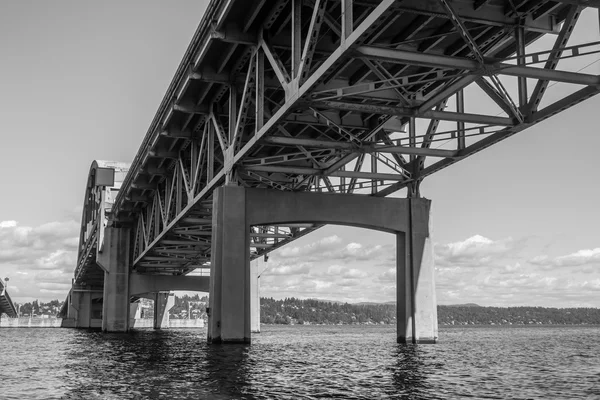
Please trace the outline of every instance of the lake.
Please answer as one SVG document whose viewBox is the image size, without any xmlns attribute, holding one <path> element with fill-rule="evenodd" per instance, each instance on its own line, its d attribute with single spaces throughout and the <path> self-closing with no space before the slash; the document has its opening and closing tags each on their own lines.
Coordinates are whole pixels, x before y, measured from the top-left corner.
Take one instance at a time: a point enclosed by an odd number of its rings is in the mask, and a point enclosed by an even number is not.
<svg viewBox="0 0 600 400">
<path fill-rule="evenodd" d="M 253 345 L 206 345 L 204 330 L 141 330 L 131 334 L 103 334 L 99 332 L 67 329 L 0 328 L 0 399 L 376 399 L 508 399 L 567 399 L 571 398 L 600 399 L 600 326 L 540 326 L 440 327 L 440 343 L 433 345 L 396 345 L 394 326 L 262 326 L 262 333 L 253 335 Z"/>
</svg>

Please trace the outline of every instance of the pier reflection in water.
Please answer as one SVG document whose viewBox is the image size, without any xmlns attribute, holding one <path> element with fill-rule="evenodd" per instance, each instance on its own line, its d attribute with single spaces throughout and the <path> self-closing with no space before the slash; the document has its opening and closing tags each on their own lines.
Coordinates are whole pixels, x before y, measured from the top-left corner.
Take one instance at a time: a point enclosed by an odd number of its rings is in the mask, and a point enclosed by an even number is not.
<svg viewBox="0 0 600 400">
<path fill-rule="evenodd" d="M 204 331 L 192 330 L 141 331 L 126 335 L 62 329 L 0 329 L 2 371 L 0 385 L 0 399 L 264 399 L 334 398 L 355 399 L 391 398 L 399 399 L 496 398 L 593 398 L 600 393 L 600 367 L 596 355 L 600 353 L 600 327 L 470 328 L 441 329 L 441 343 L 434 345 L 399 345 L 395 343 L 395 328 L 385 326 L 320 326 L 282 327 L 263 327 L 263 333 L 254 336 L 253 345 L 206 345 Z"/>
</svg>

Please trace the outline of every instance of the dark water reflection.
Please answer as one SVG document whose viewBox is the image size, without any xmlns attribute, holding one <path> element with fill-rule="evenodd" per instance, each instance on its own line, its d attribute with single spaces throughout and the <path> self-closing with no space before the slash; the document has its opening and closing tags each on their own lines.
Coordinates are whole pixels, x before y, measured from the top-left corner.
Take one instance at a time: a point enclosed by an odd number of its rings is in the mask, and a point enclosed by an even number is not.
<svg viewBox="0 0 600 400">
<path fill-rule="evenodd" d="M 60 329 L 0 329 L 0 399 L 318 399 L 322 398 L 353 399 L 439 399 L 488 398 L 493 399 L 600 398 L 600 327 L 470 328 L 442 329 L 440 345 L 396 345 L 393 327 L 344 326 L 328 327 L 303 326 L 299 327 L 266 327 L 261 334 L 254 336 L 252 345 L 206 345 L 205 332 L 196 330 L 142 331 L 127 335 L 112 335 L 95 332 Z"/>
</svg>

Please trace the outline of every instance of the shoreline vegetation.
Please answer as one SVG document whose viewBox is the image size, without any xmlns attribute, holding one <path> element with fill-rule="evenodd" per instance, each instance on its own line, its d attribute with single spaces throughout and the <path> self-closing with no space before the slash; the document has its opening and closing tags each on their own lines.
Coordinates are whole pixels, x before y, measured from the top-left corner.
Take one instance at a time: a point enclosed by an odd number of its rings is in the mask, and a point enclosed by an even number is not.
<svg viewBox="0 0 600 400">
<path fill-rule="evenodd" d="M 380 303 L 345 303 L 327 300 L 286 298 L 282 300 L 261 297 L 261 324 L 278 325 L 377 325 L 396 324 L 396 302 Z M 558 308 L 522 306 L 518 307 L 486 307 L 471 303 L 458 305 L 437 305 L 439 326 L 494 325 L 600 325 L 600 308 Z M 169 312 L 171 319 L 188 318 L 187 313 L 193 314 L 194 318 L 206 318 L 207 296 L 192 295 L 176 296 L 174 307 Z M 20 304 L 21 317 L 33 316 L 41 318 L 54 318 L 62 304 L 57 300 L 46 303 L 35 301 L 30 303 Z M 143 315 L 151 318 L 153 314 L 150 308 Z"/>
<path fill-rule="evenodd" d="M 261 298 L 261 324 L 277 324 L 292 325 L 296 324 L 321 325 L 383 325 L 396 323 L 396 303 L 363 303 L 353 304 L 320 300 L 304 300 L 292 298 L 287 298 L 283 300 L 276 300 L 272 298 Z M 437 306 L 439 326 L 492 325 L 600 325 L 600 308 L 558 308 L 536 307 L 483 307 L 476 304 L 466 304 L 462 305 L 441 305 Z"/>
</svg>

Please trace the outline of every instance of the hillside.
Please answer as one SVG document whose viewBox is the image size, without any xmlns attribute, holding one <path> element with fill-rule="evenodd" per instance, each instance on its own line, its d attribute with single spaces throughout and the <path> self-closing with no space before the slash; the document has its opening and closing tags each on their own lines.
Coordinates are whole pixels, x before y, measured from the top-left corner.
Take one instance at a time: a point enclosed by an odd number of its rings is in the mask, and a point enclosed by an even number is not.
<svg viewBox="0 0 600 400">
<path fill-rule="evenodd" d="M 391 324 L 396 322 L 396 306 L 392 303 L 379 304 L 371 303 L 351 304 L 316 300 L 312 299 L 306 300 L 291 298 L 280 300 L 275 300 L 271 298 L 261 298 L 261 323 L 270 324 Z M 438 320 L 440 325 L 514 325 L 547 324 L 572 325 L 585 324 L 600 324 L 600 309 L 592 308 L 571 308 L 513 307 L 504 308 L 498 307 L 483 307 L 470 303 L 461 305 L 438 306 Z"/>
</svg>

